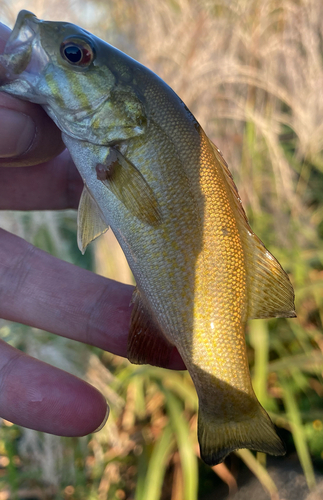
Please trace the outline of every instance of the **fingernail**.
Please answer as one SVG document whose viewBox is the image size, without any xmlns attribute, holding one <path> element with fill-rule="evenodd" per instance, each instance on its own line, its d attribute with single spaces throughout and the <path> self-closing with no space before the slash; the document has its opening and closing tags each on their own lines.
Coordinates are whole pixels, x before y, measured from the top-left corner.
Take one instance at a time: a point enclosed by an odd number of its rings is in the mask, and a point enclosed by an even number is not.
<svg viewBox="0 0 323 500">
<path fill-rule="evenodd" d="M 98 432 L 103 428 L 107 421 L 109 416 L 110 410 L 109 406 L 107 404 L 107 410 L 103 421 L 97 429 L 93 431 L 94 433 Z"/>
<path fill-rule="evenodd" d="M 33 120 L 26 114 L 6 108 L 0 108 L 0 124 L 1 129 L 0 138 L 0 158 L 8 158 L 20 156 L 29 149 L 34 139 L 36 132 L 36 126 Z"/>
</svg>

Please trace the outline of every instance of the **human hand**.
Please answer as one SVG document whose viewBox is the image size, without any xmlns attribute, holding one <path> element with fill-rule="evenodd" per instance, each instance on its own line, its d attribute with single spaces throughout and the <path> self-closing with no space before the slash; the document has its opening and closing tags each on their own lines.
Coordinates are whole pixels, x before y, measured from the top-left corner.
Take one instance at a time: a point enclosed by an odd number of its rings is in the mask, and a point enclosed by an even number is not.
<svg viewBox="0 0 323 500">
<path fill-rule="evenodd" d="M 131 310 L 129 305 L 134 288 L 105 278 L 60 260 L 34 247 L 20 238 L 0 229 L 0 317 L 35 327 L 66 337 L 99 347 L 125 357 Z M 83 185 L 79 174 L 61 140 L 60 132 L 40 106 L 16 99 L 4 93 L 0 93 L 0 210 L 54 210 L 77 208 Z M 105 419 L 107 407 L 104 397 L 93 387 L 80 379 L 28 356 L 0 340 L 0 416 L 17 424 L 50 433 L 67 436 L 78 436 L 88 434 L 98 428 Z M 168 368 L 185 368 L 175 348 Z M 0 53 L 11 31 L 0 24 Z"/>
</svg>

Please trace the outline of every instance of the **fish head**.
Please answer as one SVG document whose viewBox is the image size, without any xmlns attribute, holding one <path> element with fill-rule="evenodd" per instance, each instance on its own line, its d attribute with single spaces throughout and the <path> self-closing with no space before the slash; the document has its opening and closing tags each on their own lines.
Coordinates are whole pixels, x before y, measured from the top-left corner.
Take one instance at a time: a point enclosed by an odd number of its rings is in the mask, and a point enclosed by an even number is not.
<svg viewBox="0 0 323 500">
<path fill-rule="evenodd" d="M 4 53 L 0 58 L 0 90 L 29 101 L 41 104 L 63 132 L 75 138 L 102 145 L 118 142 L 145 133 L 147 121 L 143 94 L 136 81 L 136 71 L 141 65 L 115 48 L 81 28 L 70 23 L 42 21 L 29 11 L 24 10 L 19 13 L 13 30 L 5 46 Z"/>
</svg>

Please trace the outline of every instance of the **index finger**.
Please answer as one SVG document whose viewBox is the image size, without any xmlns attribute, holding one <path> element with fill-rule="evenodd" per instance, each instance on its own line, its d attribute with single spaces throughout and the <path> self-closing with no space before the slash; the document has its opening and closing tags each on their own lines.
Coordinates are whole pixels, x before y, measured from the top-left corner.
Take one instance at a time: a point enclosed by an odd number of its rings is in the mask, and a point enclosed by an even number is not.
<svg viewBox="0 0 323 500">
<path fill-rule="evenodd" d="M 126 357 L 128 336 L 131 316 L 130 304 L 133 291 L 133 287 L 103 277 L 58 259 L 36 248 L 20 238 L 0 229 L 0 317 L 42 329 L 68 338 L 99 347 L 115 354 Z M 170 359 L 165 361 L 164 367 L 176 369 L 186 369 L 175 347 L 174 346 Z"/>
<path fill-rule="evenodd" d="M 0 122 L 1 126 L 0 143 L 0 166 L 25 166 L 36 165 L 46 161 L 58 155 L 65 147 L 61 138 L 61 132 L 40 106 L 29 102 L 18 99 L 3 92 L 0 92 Z M 0 53 L 3 53 L 5 44 L 10 34 L 10 29 L 0 23 Z"/>
</svg>

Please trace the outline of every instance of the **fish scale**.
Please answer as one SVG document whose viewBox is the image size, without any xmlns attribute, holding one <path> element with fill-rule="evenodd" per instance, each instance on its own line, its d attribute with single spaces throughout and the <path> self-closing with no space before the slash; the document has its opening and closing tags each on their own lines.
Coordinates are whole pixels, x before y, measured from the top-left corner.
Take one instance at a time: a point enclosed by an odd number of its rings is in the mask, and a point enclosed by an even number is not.
<svg viewBox="0 0 323 500">
<path fill-rule="evenodd" d="M 198 433 L 202 459 L 211 466 L 219 463 L 233 450 L 244 447 L 277 455 L 284 454 L 284 448 L 267 414 L 258 401 L 252 388 L 245 345 L 245 326 L 248 318 L 294 317 L 294 293 L 287 274 L 250 228 L 238 192 L 226 163 L 217 147 L 209 140 L 194 117 L 176 94 L 155 74 L 115 48 L 75 25 L 38 20 L 32 13 L 21 11 L 0 61 L 7 75 L 1 83 L 1 90 L 30 101 L 40 103 L 62 131 L 62 137 L 85 183 L 78 212 L 78 244 L 83 253 L 90 242 L 111 227 L 123 249 L 136 280 L 128 345 L 128 358 L 135 363 L 163 364 L 176 346 L 186 364 L 196 388 L 199 400 Z"/>
</svg>

